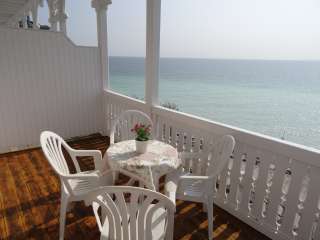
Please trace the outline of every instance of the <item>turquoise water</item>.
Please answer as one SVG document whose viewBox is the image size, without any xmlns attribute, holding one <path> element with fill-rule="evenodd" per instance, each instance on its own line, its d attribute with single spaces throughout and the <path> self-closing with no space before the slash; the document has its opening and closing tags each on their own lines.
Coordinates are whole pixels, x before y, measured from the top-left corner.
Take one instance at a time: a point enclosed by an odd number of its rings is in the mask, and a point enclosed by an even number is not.
<svg viewBox="0 0 320 240">
<path fill-rule="evenodd" d="M 291 141 L 320 149 L 320 126 L 319 122 L 320 110 L 320 61 L 273 61 L 251 60 L 225 60 L 191 59 L 160 59 L 160 86 L 159 93 L 161 102 L 173 102 L 177 104 L 180 111 L 195 114 L 209 119 Z M 144 98 L 144 58 L 110 57 L 110 68 L 111 88 L 129 96 Z"/>
</svg>

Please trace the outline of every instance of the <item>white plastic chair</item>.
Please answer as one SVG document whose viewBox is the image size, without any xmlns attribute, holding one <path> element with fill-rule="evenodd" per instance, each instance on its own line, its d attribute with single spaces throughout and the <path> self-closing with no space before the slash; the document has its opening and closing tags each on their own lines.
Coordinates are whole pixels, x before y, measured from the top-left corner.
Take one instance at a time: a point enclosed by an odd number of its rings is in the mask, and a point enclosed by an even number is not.
<svg viewBox="0 0 320 240">
<path fill-rule="evenodd" d="M 137 122 L 143 124 L 147 125 L 145 126 L 150 125 L 152 130 L 153 125 L 152 121 L 148 115 L 143 112 L 136 110 L 126 110 L 118 116 L 118 117 L 114 122 L 111 128 L 110 137 L 110 144 L 114 144 L 115 140 L 120 141 L 128 140 L 130 139 L 134 139 L 134 134 L 131 130 Z"/>
<path fill-rule="evenodd" d="M 208 153 L 181 153 L 180 156 L 183 162 L 183 167 L 178 171 L 168 176 L 167 176 L 165 188 L 166 195 L 172 200 L 177 199 L 203 203 L 204 207 L 207 211 L 208 219 L 208 231 L 209 239 L 212 239 L 213 225 L 213 209 L 214 187 L 215 181 L 217 177 L 225 167 L 234 149 L 235 141 L 233 137 L 229 135 L 225 135 L 216 143 Z"/>
<path fill-rule="evenodd" d="M 101 240 L 158 240 L 162 239 L 169 240 L 173 240 L 173 231 L 175 204 L 168 198 L 164 195 L 154 191 L 146 189 L 134 187 L 111 186 L 109 187 L 102 187 L 90 193 L 90 197 L 97 224 L 101 233 Z"/>
<path fill-rule="evenodd" d="M 60 219 L 59 240 L 64 239 L 64 233 L 66 213 L 68 204 L 70 202 L 83 200 L 87 203 L 86 194 L 93 189 L 103 185 L 113 185 L 113 177 L 114 171 L 110 170 L 107 170 L 107 164 L 102 162 L 102 156 L 100 151 L 96 150 L 76 150 L 70 147 L 61 137 L 54 133 L 49 131 L 45 131 L 41 133 L 40 140 L 42 149 L 47 159 L 54 170 L 60 176 L 61 186 L 61 198 Z M 91 171 L 81 171 L 77 158 L 81 156 L 92 156 L 94 160 L 95 169 Z M 71 174 L 63 153 L 63 147 L 67 152 L 73 161 L 77 173 Z M 140 182 L 144 181 L 135 175 L 128 175 L 131 173 L 124 173 L 132 178 L 129 183 L 134 179 Z"/>
</svg>

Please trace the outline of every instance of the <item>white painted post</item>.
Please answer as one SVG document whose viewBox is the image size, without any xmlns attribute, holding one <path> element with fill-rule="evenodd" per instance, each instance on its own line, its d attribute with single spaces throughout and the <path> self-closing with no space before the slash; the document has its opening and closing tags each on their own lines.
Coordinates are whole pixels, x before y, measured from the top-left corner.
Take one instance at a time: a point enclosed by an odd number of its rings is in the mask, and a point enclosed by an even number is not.
<svg viewBox="0 0 320 240">
<path fill-rule="evenodd" d="M 159 101 L 158 97 L 159 81 L 159 70 L 160 48 L 160 34 L 161 12 L 161 0 L 147 0 L 147 17 L 146 22 L 147 20 L 146 47 L 146 61 L 145 68 L 146 66 L 145 87 L 145 98 L 146 104 L 150 106 L 158 105 Z"/>
<path fill-rule="evenodd" d="M 108 45 L 107 34 L 107 9 L 108 5 L 112 3 L 111 0 L 92 0 L 91 4 L 94 9 L 95 7 L 97 18 L 97 26 L 98 42 L 98 46 L 100 58 L 100 71 L 101 77 L 103 84 L 103 89 L 109 89 L 109 67 L 108 48 L 107 43 Z"/>
</svg>

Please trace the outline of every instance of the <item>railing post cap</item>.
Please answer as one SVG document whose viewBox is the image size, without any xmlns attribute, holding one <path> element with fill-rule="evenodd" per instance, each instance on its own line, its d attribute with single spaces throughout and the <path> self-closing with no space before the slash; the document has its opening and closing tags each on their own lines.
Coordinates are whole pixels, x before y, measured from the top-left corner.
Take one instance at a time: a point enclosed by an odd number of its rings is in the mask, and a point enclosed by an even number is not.
<svg viewBox="0 0 320 240">
<path fill-rule="evenodd" d="M 92 8 L 95 8 L 97 10 L 106 10 L 109 4 L 113 3 L 112 2 L 111 0 L 92 0 L 91 3 Z"/>
</svg>

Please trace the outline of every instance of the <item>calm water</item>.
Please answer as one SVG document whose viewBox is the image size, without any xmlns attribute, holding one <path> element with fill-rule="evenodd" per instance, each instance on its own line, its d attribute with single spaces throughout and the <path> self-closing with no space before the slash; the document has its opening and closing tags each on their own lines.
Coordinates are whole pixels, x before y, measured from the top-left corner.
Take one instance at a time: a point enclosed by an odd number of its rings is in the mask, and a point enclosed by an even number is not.
<svg viewBox="0 0 320 240">
<path fill-rule="evenodd" d="M 283 137 L 287 140 L 320 149 L 320 61 L 303 62 L 299 61 L 271 61 L 237 60 L 175 59 L 161 59 L 160 66 L 160 102 L 175 102 L 181 111 L 194 114 L 217 121 L 279 138 Z M 111 88 L 129 96 L 144 97 L 144 58 L 110 57 L 110 66 Z"/>
</svg>

